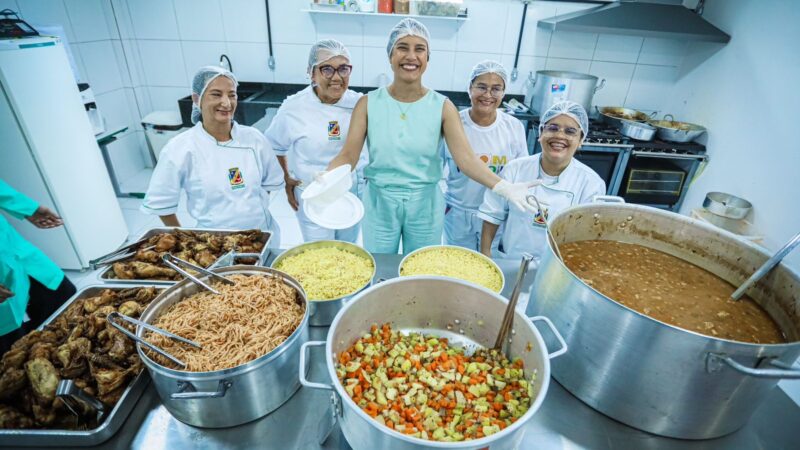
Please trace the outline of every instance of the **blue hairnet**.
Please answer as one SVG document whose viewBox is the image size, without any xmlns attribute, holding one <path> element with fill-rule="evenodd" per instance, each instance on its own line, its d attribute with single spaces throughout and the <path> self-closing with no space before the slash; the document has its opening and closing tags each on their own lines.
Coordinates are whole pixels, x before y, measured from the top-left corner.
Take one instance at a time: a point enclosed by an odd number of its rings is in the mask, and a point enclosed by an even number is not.
<svg viewBox="0 0 800 450">
<path fill-rule="evenodd" d="M 391 30 L 387 47 L 387 54 L 390 58 L 392 51 L 398 40 L 407 36 L 415 36 L 423 38 L 428 45 L 428 53 L 430 56 L 430 33 L 423 23 L 411 18 L 406 18 L 402 20 Z"/>
<path fill-rule="evenodd" d="M 192 94 L 197 94 L 197 103 L 193 101 L 191 115 L 191 120 L 193 124 L 197 123 L 200 119 L 201 115 L 200 104 L 204 93 L 209 84 L 215 79 L 220 76 L 228 77 L 234 84 L 234 88 L 238 87 L 238 82 L 235 76 L 229 71 L 217 66 L 206 66 L 199 69 L 194 76 L 192 80 Z"/>
<path fill-rule="evenodd" d="M 471 84 L 477 77 L 487 73 L 494 73 L 502 78 L 505 89 L 508 85 L 508 80 L 509 78 L 508 73 L 502 64 L 493 60 L 484 60 L 474 66 L 470 74 L 467 88 L 467 92 L 469 96 Z"/>
<path fill-rule="evenodd" d="M 310 50 L 307 69 L 308 74 L 311 75 L 314 69 L 318 64 L 328 60 L 337 56 L 342 56 L 348 59 L 348 63 L 351 59 L 350 54 L 344 44 L 334 39 L 324 39 L 316 42 Z"/>
<path fill-rule="evenodd" d="M 588 134 L 589 125 L 588 114 L 581 104 L 570 101 L 562 101 L 553 105 L 541 116 L 538 131 L 541 136 L 544 126 L 551 120 L 560 115 L 565 115 L 574 119 L 579 125 L 582 131 L 582 135 L 581 144 Z"/>
</svg>

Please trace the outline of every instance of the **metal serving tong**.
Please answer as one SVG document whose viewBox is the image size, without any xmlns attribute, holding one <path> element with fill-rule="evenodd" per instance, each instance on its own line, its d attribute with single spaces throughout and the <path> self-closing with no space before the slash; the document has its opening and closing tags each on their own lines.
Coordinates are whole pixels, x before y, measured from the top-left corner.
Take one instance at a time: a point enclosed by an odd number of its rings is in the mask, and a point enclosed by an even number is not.
<svg viewBox="0 0 800 450">
<path fill-rule="evenodd" d="M 800 244 L 800 233 L 798 233 L 750 276 L 731 296 L 731 299 L 738 301 L 745 292 L 754 284 L 772 270 L 775 266 L 781 262 L 784 257 Z"/>
<path fill-rule="evenodd" d="M 261 253 L 241 253 L 237 252 L 237 248 L 235 245 L 231 250 L 220 256 L 210 268 L 222 267 L 226 267 L 230 266 L 235 265 L 237 259 L 244 258 L 254 258 L 258 260 L 257 264 L 261 262 Z"/>
<path fill-rule="evenodd" d="M 528 270 L 529 265 L 533 258 L 531 255 L 526 253 L 522 257 L 515 284 L 509 301 L 506 308 L 496 342 L 493 348 L 498 351 L 502 352 L 513 324 L 514 313 L 522 287 L 523 281 Z"/>
<path fill-rule="evenodd" d="M 107 315 L 107 322 L 124 334 L 129 338 L 155 352 L 163 356 L 181 367 L 186 367 L 185 363 L 169 353 L 139 337 L 132 333 L 115 320 L 118 319 L 139 326 L 148 330 L 165 336 L 169 338 L 192 346 L 201 350 L 201 345 L 193 341 L 141 321 L 122 314 L 118 312 L 113 312 Z"/>
<path fill-rule="evenodd" d="M 526 200 L 531 206 L 535 205 L 539 211 L 546 228 L 546 233 L 557 256 L 559 260 L 563 261 L 558 245 L 550 229 L 549 224 L 547 217 L 546 212 L 542 207 L 540 203 L 535 195 L 530 194 L 526 196 Z"/>
<path fill-rule="evenodd" d="M 207 290 L 217 295 L 221 295 L 219 292 L 201 280 L 179 266 L 182 266 L 200 273 L 211 278 L 222 282 L 226 284 L 234 285 L 235 282 L 211 271 L 178 258 L 168 253 L 163 255 L 163 259 L 164 263 L 185 277 Z"/>
<path fill-rule="evenodd" d="M 103 403 L 87 393 L 82 389 L 75 385 L 74 380 L 68 379 L 63 379 L 58 382 L 55 396 L 60 398 L 69 411 L 79 419 L 83 417 L 83 409 L 81 402 L 87 405 L 96 411 L 96 419 L 99 424 L 107 411 L 106 407 Z"/>
<path fill-rule="evenodd" d="M 148 241 L 150 238 L 143 238 L 133 243 L 125 246 L 124 246 L 112 252 L 98 258 L 89 261 L 90 266 L 93 270 L 128 258 L 134 255 L 138 246 Z M 155 249 L 155 244 L 141 249 L 145 251 Z"/>
</svg>

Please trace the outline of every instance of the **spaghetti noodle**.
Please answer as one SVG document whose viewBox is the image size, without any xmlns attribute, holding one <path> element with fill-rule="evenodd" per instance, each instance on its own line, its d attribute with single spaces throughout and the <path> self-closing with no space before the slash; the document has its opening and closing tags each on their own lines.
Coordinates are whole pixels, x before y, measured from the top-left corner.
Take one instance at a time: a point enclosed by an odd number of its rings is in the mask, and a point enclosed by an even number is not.
<svg viewBox="0 0 800 450">
<path fill-rule="evenodd" d="M 205 291 L 198 292 L 172 305 L 157 319 L 153 325 L 196 342 L 203 348 L 199 349 L 175 341 L 155 333 L 148 333 L 147 340 L 188 364 L 183 370 L 191 372 L 203 372 L 221 370 L 241 365 L 265 355 L 285 341 L 299 325 L 304 315 L 304 305 L 297 303 L 295 289 L 275 277 L 236 275 L 227 276 L 237 284 L 211 283 L 221 296 Z M 148 351 L 148 356 L 160 364 L 169 367 L 175 366 L 167 359 Z"/>
</svg>

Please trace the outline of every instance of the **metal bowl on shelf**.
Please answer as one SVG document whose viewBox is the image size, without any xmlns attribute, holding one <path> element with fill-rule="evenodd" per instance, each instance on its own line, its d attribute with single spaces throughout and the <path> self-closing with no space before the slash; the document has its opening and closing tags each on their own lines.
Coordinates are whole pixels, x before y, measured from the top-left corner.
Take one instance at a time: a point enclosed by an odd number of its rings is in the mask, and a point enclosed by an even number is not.
<svg viewBox="0 0 800 450">
<path fill-rule="evenodd" d="M 744 219 L 752 208 L 752 204 L 748 201 L 742 198 L 729 194 L 721 192 L 708 192 L 702 204 L 703 208 L 716 215 L 731 219 Z"/>
<path fill-rule="evenodd" d="M 656 128 L 644 122 L 638 122 L 626 120 L 622 120 L 621 123 L 620 131 L 623 135 L 639 141 L 652 141 L 656 134 L 657 130 Z"/>
</svg>

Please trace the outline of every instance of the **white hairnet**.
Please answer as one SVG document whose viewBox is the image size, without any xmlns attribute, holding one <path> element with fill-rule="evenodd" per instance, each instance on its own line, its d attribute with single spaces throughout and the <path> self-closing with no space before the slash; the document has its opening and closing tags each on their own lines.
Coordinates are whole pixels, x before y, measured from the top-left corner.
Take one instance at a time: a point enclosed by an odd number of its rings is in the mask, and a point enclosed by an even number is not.
<svg viewBox="0 0 800 450">
<path fill-rule="evenodd" d="M 407 36 L 415 36 L 423 38 L 428 45 L 428 55 L 430 55 L 430 33 L 423 23 L 411 18 L 406 18 L 402 20 L 391 30 L 387 47 L 387 54 L 390 58 L 392 51 L 398 40 Z"/>
<path fill-rule="evenodd" d="M 198 94 L 197 102 L 193 102 L 191 116 L 192 123 L 197 123 L 200 119 L 201 115 L 200 104 L 204 93 L 209 84 L 215 79 L 220 76 L 228 77 L 234 84 L 234 88 L 238 87 L 238 82 L 235 76 L 229 71 L 223 68 L 216 66 L 206 66 L 200 68 L 193 77 L 191 89 L 193 94 Z"/>
<path fill-rule="evenodd" d="M 583 106 L 577 103 L 568 100 L 559 102 L 551 106 L 541 117 L 538 131 L 539 131 L 540 136 L 545 125 L 554 118 L 560 115 L 565 115 L 574 119 L 579 125 L 582 131 L 582 135 L 581 144 L 588 134 L 589 124 L 588 115 Z"/>
<path fill-rule="evenodd" d="M 469 96 L 471 86 L 474 80 L 479 76 L 489 73 L 497 74 L 503 80 L 504 88 L 507 87 L 509 78 L 508 73 L 504 66 L 499 62 L 492 60 L 484 60 L 474 66 L 470 74 L 467 88 L 467 92 Z"/>
<path fill-rule="evenodd" d="M 342 56 L 348 59 L 348 63 L 351 58 L 348 49 L 340 41 L 333 39 L 324 39 L 316 42 L 312 47 L 309 56 L 307 70 L 308 74 L 311 75 L 315 67 L 319 64 L 337 56 Z"/>
</svg>

